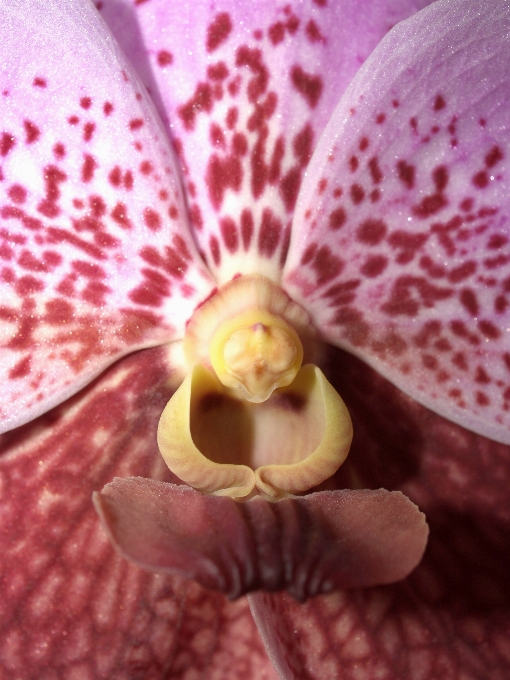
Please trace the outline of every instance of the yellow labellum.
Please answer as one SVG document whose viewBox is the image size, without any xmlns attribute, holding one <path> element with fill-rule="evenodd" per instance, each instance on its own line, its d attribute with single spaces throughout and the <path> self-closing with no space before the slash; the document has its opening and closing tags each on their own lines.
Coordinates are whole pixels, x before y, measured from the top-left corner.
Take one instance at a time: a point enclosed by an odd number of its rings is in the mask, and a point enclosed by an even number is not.
<svg viewBox="0 0 510 680">
<path fill-rule="evenodd" d="M 257 493 L 273 500 L 308 490 L 331 476 L 346 458 L 352 438 L 352 424 L 345 404 L 318 368 L 312 365 L 302 367 L 291 384 L 275 390 L 269 399 L 259 404 L 233 397 L 231 392 L 209 371 L 200 365 L 195 365 L 163 411 L 158 428 L 158 446 L 169 468 L 182 480 L 202 492 L 242 499 Z"/>
</svg>

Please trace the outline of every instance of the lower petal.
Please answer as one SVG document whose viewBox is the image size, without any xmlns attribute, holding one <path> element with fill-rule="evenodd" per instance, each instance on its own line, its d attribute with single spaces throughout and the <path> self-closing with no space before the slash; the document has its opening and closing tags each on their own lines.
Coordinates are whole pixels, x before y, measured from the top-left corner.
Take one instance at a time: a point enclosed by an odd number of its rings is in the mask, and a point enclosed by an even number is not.
<svg viewBox="0 0 510 680">
<path fill-rule="evenodd" d="M 84 680 L 143 678 L 147 680 L 181 678 L 190 673 L 210 673 L 229 680 L 276 677 L 262 648 L 245 600 L 228 605 L 221 594 L 207 593 L 196 584 L 139 570 L 120 558 L 105 538 L 91 504 L 91 494 L 116 475 L 169 476 L 157 449 L 155 437 L 158 417 L 174 386 L 165 379 L 171 372 L 162 349 L 146 350 L 117 363 L 105 375 L 67 403 L 35 421 L 0 438 L 0 552 L 2 556 L 0 568 L 0 676 L 26 680 L 52 680 L 57 677 Z"/>
</svg>

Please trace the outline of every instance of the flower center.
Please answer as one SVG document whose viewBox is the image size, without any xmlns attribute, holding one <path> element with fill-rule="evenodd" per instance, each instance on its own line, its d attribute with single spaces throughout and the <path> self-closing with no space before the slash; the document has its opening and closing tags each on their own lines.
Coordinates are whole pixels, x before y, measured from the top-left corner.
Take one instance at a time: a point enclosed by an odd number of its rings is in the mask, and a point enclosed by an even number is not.
<svg viewBox="0 0 510 680">
<path fill-rule="evenodd" d="M 293 381 L 302 363 L 303 349 L 296 331 L 282 319 L 259 309 L 252 309 L 223 323 L 213 336 L 209 347 L 211 364 L 222 384 L 233 389 L 240 390 L 244 398 L 251 402 L 259 403 L 266 400 L 276 388 L 288 385 Z"/>
<path fill-rule="evenodd" d="M 183 481 L 203 492 L 246 500 L 256 492 L 272 500 L 308 490 L 329 478 L 339 467 L 347 455 L 352 437 L 352 425 L 345 404 L 314 363 L 318 354 L 314 328 L 306 311 L 290 299 L 281 288 L 262 276 L 242 276 L 225 285 L 197 309 L 189 321 L 183 343 L 184 358 L 188 365 L 188 375 L 165 407 L 158 428 L 158 446 L 169 468 Z"/>
</svg>

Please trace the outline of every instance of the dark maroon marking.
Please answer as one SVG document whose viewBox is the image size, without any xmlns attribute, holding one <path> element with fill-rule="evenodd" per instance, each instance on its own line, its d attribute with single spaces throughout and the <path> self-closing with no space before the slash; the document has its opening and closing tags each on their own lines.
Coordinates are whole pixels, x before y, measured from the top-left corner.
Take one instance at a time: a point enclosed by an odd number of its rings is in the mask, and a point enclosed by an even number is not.
<svg viewBox="0 0 510 680">
<path fill-rule="evenodd" d="M 357 157 L 352 155 L 349 159 L 349 168 L 351 172 L 354 172 L 358 169 L 359 165 L 359 161 Z"/>
<path fill-rule="evenodd" d="M 61 159 L 65 156 L 66 151 L 65 150 L 65 146 L 61 143 L 56 143 L 53 148 L 53 152 L 56 158 Z"/>
<path fill-rule="evenodd" d="M 325 42 L 325 39 L 321 32 L 319 28 L 313 19 L 310 19 L 307 24 L 305 30 L 306 34 L 311 43 L 320 42 Z"/>
<path fill-rule="evenodd" d="M 39 280 L 32 276 L 23 276 L 18 279 L 15 285 L 15 289 L 17 294 L 22 297 L 30 296 L 38 292 L 42 291 L 45 287 L 44 281 Z"/>
<path fill-rule="evenodd" d="M 434 262 L 430 256 L 427 255 L 420 258 L 419 266 L 427 272 L 430 277 L 435 278 L 442 278 L 446 276 L 446 269 L 445 267 Z M 406 259 L 405 263 L 411 260 Z M 398 262 L 402 264 L 401 260 Z"/>
<path fill-rule="evenodd" d="M 438 366 L 438 362 L 436 358 L 433 356 L 428 354 L 424 354 L 421 356 L 421 360 L 424 367 L 429 370 L 437 370 Z"/>
<path fill-rule="evenodd" d="M 45 78 L 39 77 L 35 77 L 32 83 L 34 87 L 45 88 L 47 87 L 47 82 Z"/>
<path fill-rule="evenodd" d="M 225 79 L 229 76 L 229 71 L 227 66 L 224 61 L 220 61 L 215 64 L 212 64 L 207 67 L 207 77 L 212 80 L 216 80 L 221 81 Z"/>
<path fill-rule="evenodd" d="M 129 129 L 133 131 L 137 130 L 143 127 L 144 123 L 143 119 L 139 118 L 134 118 L 136 119 L 131 119 L 129 122 Z"/>
<path fill-rule="evenodd" d="M 361 152 L 365 151 L 368 147 L 369 146 L 369 142 L 368 138 L 364 136 L 365 137 L 362 137 L 358 145 L 358 147 Z"/>
<path fill-rule="evenodd" d="M 290 72 L 292 82 L 297 90 L 306 100 L 310 108 L 315 108 L 317 105 L 322 93 L 323 87 L 323 82 L 321 77 L 317 75 L 313 75 L 306 72 L 298 65 L 292 66 L 291 73 Z"/>
<path fill-rule="evenodd" d="M 105 102 L 103 106 L 103 112 L 105 116 L 109 116 L 112 113 L 113 109 L 114 108 L 112 103 L 110 102 Z"/>
<path fill-rule="evenodd" d="M 490 404 L 490 400 L 488 399 L 487 395 L 482 392 L 478 391 L 476 393 L 476 400 L 478 405 L 483 406 L 487 406 Z"/>
<path fill-rule="evenodd" d="M 477 317 L 479 313 L 480 309 L 478 301 L 476 295 L 472 289 L 466 288 L 461 291 L 459 295 L 460 301 L 464 307 L 473 317 Z"/>
<path fill-rule="evenodd" d="M 160 67 L 165 67 L 173 63 L 173 57 L 172 53 L 166 50 L 160 50 L 157 54 L 157 62 Z"/>
<path fill-rule="evenodd" d="M 127 215 L 127 208 L 125 204 L 119 201 L 112 210 L 110 214 L 112 218 L 121 228 L 128 229 L 132 228 L 132 224 Z"/>
<path fill-rule="evenodd" d="M 478 366 L 477 369 L 475 376 L 475 381 L 480 384 L 489 384 L 491 383 L 491 379 L 488 375 L 485 370 L 482 366 Z"/>
<path fill-rule="evenodd" d="M 342 260 L 332 253 L 331 249 L 327 246 L 323 245 L 316 252 L 312 261 L 311 266 L 315 271 L 316 275 L 317 285 L 322 285 L 333 279 L 341 273 L 345 265 L 345 264 Z"/>
<path fill-rule="evenodd" d="M 443 194 L 434 194 L 424 197 L 420 203 L 412 207 L 412 212 L 417 218 L 425 219 L 435 214 L 444 208 L 447 204 L 447 200 Z"/>
<path fill-rule="evenodd" d="M 90 182 L 93 178 L 94 173 L 97 166 L 97 164 L 93 156 L 86 154 L 84 156 L 84 161 L 82 165 L 81 174 L 82 181 L 86 183 Z"/>
<path fill-rule="evenodd" d="M 275 185 L 280 178 L 281 172 L 281 163 L 282 163 L 285 151 L 285 145 L 283 137 L 279 136 L 274 144 L 273 151 L 267 172 L 267 180 L 270 185 Z"/>
<path fill-rule="evenodd" d="M 40 129 L 30 120 L 26 119 L 23 123 L 25 131 L 25 140 L 26 144 L 31 144 L 35 142 L 39 139 L 40 135 Z"/>
<path fill-rule="evenodd" d="M 371 177 L 374 184 L 377 184 L 381 182 L 383 178 L 382 172 L 379 166 L 377 157 L 372 157 L 368 164 Z"/>
<path fill-rule="evenodd" d="M 211 53 L 217 49 L 223 43 L 227 40 L 232 30 L 232 22 L 230 16 L 227 12 L 222 12 L 217 15 L 209 26 L 207 31 L 206 46 L 207 51 Z"/>
<path fill-rule="evenodd" d="M 172 205 L 168 210 L 168 214 L 170 218 L 174 220 L 178 219 L 179 215 L 179 213 L 175 205 Z"/>
<path fill-rule="evenodd" d="M 216 236 L 212 235 L 210 238 L 209 243 L 210 250 L 215 266 L 219 266 L 221 259 L 219 244 L 218 240 Z"/>
<path fill-rule="evenodd" d="M 140 271 L 144 277 L 144 281 L 127 296 L 134 302 L 145 306 L 158 307 L 162 305 L 165 298 L 169 296 L 171 291 L 170 282 L 167 277 L 152 269 L 145 268 Z"/>
<path fill-rule="evenodd" d="M 426 278 L 408 275 L 403 275 L 394 281 L 388 302 L 381 305 L 381 310 L 391 316 L 417 316 L 421 305 L 427 308 L 433 308 L 436 302 L 447 299 L 453 295 L 453 291 L 448 288 L 444 288 L 432 285 Z M 414 289 L 418 293 L 420 300 L 413 298 L 411 294 Z"/>
<path fill-rule="evenodd" d="M 449 177 L 447 168 L 444 166 L 437 166 L 433 171 L 432 175 L 434 183 L 436 187 L 436 191 L 439 193 L 443 192 L 446 187 L 448 183 Z"/>
<path fill-rule="evenodd" d="M 217 211 L 220 208 L 224 198 L 225 193 L 229 188 L 237 192 L 241 186 L 243 175 L 242 165 L 238 157 L 231 155 L 221 158 L 217 154 L 213 154 L 209 161 L 206 172 L 206 182 L 208 187 L 210 200 L 213 206 Z"/>
<path fill-rule="evenodd" d="M 382 220 L 369 218 L 362 222 L 357 229 L 356 236 L 359 241 L 368 245 L 374 246 L 379 244 L 384 238 L 387 232 L 387 226 Z"/>
<path fill-rule="evenodd" d="M 27 194 L 27 190 L 22 186 L 18 184 L 14 184 L 9 188 L 7 193 L 11 201 L 17 204 L 23 204 L 26 200 Z"/>
<path fill-rule="evenodd" d="M 252 213 L 249 209 L 245 208 L 241 214 L 241 236 L 244 250 L 248 250 L 250 246 L 253 237 L 254 229 L 254 222 Z"/>
<path fill-rule="evenodd" d="M 158 231 L 161 229 L 162 223 L 161 217 L 158 212 L 148 206 L 143 212 L 143 218 L 144 222 L 149 229 L 153 231 Z"/>
<path fill-rule="evenodd" d="M 261 223 L 258 238 L 258 249 L 260 254 L 269 258 L 273 256 L 275 252 L 282 233 L 283 226 L 281 222 L 273 213 L 270 208 L 265 208 L 262 215 Z"/>
<path fill-rule="evenodd" d="M 438 111 L 444 108 L 445 108 L 446 104 L 445 100 L 441 94 L 438 94 L 435 99 L 433 106 L 434 111 Z"/>
<path fill-rule="evenodd" d="M 412 189 L 414 187 L 415 179 L 415 167 L 403 160 L 397 161 L 397 172 L 399 178 L 408 189 Z"/>
<path fill-rule="evenodd" d="M 105 259 L 105 256 L 100 248 L 95 245 L 83 240 L 61 228 L 53 227 L 49 227 L 47 230 L 47 241 L 49 244 L 62 243 L 68 243 L 85 252 L 96 259 Z"/>
<path fill-rule="evenodd" d="M 285 206 L 287 212 L 293 212 L 298 195 L 301 182 L 301 170 L 297 167 L 292 167 L 281 180 L 279 191 Z"/>
<path fill-rule="evenodd" d="M 473 208 L 474 204 L 474 199 L 472 198 L 465 198 L 460 204 L 460 209 L 465 212 L 471 212 Z"/>
<path fill-rule="evenodd" d="M 489 177 L 487 172 L 483 170 L 475 174 L 472 178 L 472 184 L 476 187 L 480 189 L 486 188 L 489 183 Z"/>
<path fill-rule="evenodd" d="M 288 32 L 292 35 L 294 35 L 299 27 L 299 20 L 296 15 L 291 15 L 293 16 L 290 16 L 286 23 L 286 28 Z"/>
<path fill-rule="evenodd" d="M 313 131 L 310 124 L 308 122 L 294 138 L 292 144 L 295 157 L 303 168 L 307 166 L 313 151 Z"/>
<path fill-rule="evenodd" d="M 119 166 L 115 166 L 110 172 L 108 176 L 109 181 L 114 187 L 118 187 L 121 185 L 122 179 L 122 174 L 121 170 Z"/>
<path fill-rule="evenodd" d="M 87 122 L 84 126 L 83 137 L 84 142 L 89 142 L 92 138 L 96 127 L 95 123 L 91 122 Z"/>
<path fill-rule="evenodd" d="M 238 234 L 236 225 L 233 219 L 227 216 L 222 218 L 220 221 L 220 230 L 226 249 L 232 254 L 238 251 L 239 243 Z"/>
<path fill-rule="evenodd" d="M 499 314 L 503 313 L 509 308 L 510 304 L 510 303 L 507 298 L 502 295 L 498 295 L 500 296 L 497 296 L 494 302 L 494 306 L 495 312 Z"/>
<path fill-rule="evenodd" d="M 80 107 L 86 110 L 90 109 L 90 108 L 92 104 L 92 100 L 90 97 L 86 96 L 87 97 L 82 97 L 80 100 Z"/>
<path fill-rule="evenodd" d="M 228 111 L 225 119 L 226 125 L 228 129 L 233 129 L 235 126 L 237 122 L 238 118 L 238 109 L 235 107 L 231 107 Z"/>
<path fill-rule="evenodd" d="M 473 275 L 476 272 L 477 266 L 476 262 L 472 261 L 467 261 L 452 270 L 448 273 L 448 280 L 452 283 L 458 283 Z"/>
<path fill-rule="evenodd" d="M 338 309 L 332 320 L 332 324 L 343 326 L 343 334 L 346 340 L 350 342 L 353 346 L 360 347 L 366 345 L 369 339 L 370 333 L 370 328 L 364 319 L 362 313 L 357 309 L 348 306 Z"/>
<path fill-rule="evenodd" d="M 350 188 L 350 196 L 353 204 L 358 205 L 363 201 L 365 197 L 365 193 L 362 187 L 358 184 L 353 184 Z"/>
<path fill-rule="evenodd" d="M 69 124 L 73 126 L 77 125 L 79 122 L 79 117 L 75 115 L 72 115 L 67 119 Z"/>
<path fill-rule="evenodd" d="M 487 154 L 485 157 L 485 163 L 488 168 L 492 168 L 504 158 L 503 152 L 501 150 L 499 146 L 494 146 Z"/>
<path fill-rule="evenodd" d="M 314 4 L 315 4 L 320 7 L 325 7 L 327 4 L 327 0 L 313 0 Z"/>
<path fill-rule="evenodd" d="M 503 355 L 503 359 L 506 367 L 509 372 L 510 370 L 510 354 L 509 352 L 505 352 Z"/>
<path fill-rule="evenodd" d="M 61 194 L 59 186 L 62 183 L 67 180 L 67 175 L 61 171 L 58 167 L 50 165 L 44 168 L 45 194 L 45 198 L 38 204 L 37 209 L 38 211 L 47 217 L 52 218 L 56 217 L 60 213 L 60 209 L 58 206 L 58 201 Z"/>
<path fill-rule="evenodd" d="M 330 301 L 328 306 L 335 307 L 345 306 L 352 303 L 356 298 L 356 290 L 361 283 L 361 279 L 352 279 L 343 282 L 335 284 L 326 290 L 321 296 L 323 298 L 328 298 Z"/>
<path fill-rule="evenodd" d="M 380 275 L 386 268 L 388 264 L 388 260 L 385 256 L 379 255 L 369 256 L 363 265 L 360 270 L 361 274 L 369 278 L 374 278 Z"/>
<path fill-rule="evenodd" d="M 149 161 L 145 160 L 140 164 L 139 169 L 140 173 L 144 175 L 148 175 L 152 173 L 153 169 L 152 163 Z"/>
<path fill-rule="evenodd" d="M 271 42 L 275 45 L 279 44 L 284 40 L 285 34 L 285 25 L 281 22 L 277 22 L 270 26 L 268 30 L 268 35 Z"/>
<path fill-rule="evenodd" d="M 458 352 L 453 356 L 452 361 L 456 366 L 462 370 L 467 371 L 469 367 L 464 354 L 462 352 Z"/>
<path fill-rule="evenodd" d="M 196 87 L 195 92 L 191 98 L 185 104 L 178 108 L 178 114 L 187 130 L 193 130 L 195 123 L 195 119 L 198 114 L 203 111 L 208 113 L 212 110 L 213 98 L 213 92 L 211 86 L 207 83 L 199 83 Z"/>
<path fill-rule="evenodd" d="M 232 152 L 237 156 L 243 156 L 247 154 L 248 148 L 248 142 L 246 137 L 242 132 L 237 132 L 233 135 L 231 144 Z"/>
<path fill-rule="evenodd" d="M 346 220 L 346 212 L 341 206 L 330 213 L 328 222 L 329 226 L 332 230 L 337 230 L 341 228 L 345 224 Z"/>
<path fill-rule="evenodd" d="M 189 212 L 191 224 L 197 229 L 200 230 L 203 228 L 203 219 L 200 208 L 199 208 L 198 204 L 192 204 L 190 207 Z"/>
<path fill-rule="evenodd" d="M 0 139 L 0 156 L 4 157 L 8 155 L 8 154 L 16 144 L 16 139 L 11 133 L 7 132 L 3 132 Z"/>
<path fill-rule="evenodd" d="M 487 244 L 487 248 L 492 249 L 497 249 L 507 244 L 509 240 L 507 236 L 503 234 L 494 234 L 491 235 Z"/>
<path fill-rule="evenodd" d="M 384 113 L 378 113 L 375 119 L 376 124 L 381 124 L 385 122 L 386 116 Z"/>
<path fill-rule="evenodd" d="M 236 66 L 240 67 L 245 66 L 249 68 L 253 75 L 248 83 L 247 92 L 249 101 L 254 104 L 258 104 L 262 95 L 266 92 L 269 82 L 269 73 L 263 62 L 263 55 L 261 49 L 251 49 L 246 46 L 240 46 L 236 52 Z M 274 106 L 276 106 L 276 96 L 273 92 L 274 102 Z M 269 118 L 269 112 L 265 111 L 266 118 Z"/>
<path fill-rule="evenodd" d="M 302 255 L 300 260 L 302 265 L 306 265 L 312 262 L 313 258 L 314 258 L 317 251 L 317 243 L 313 242 L 307 246 Z"/>
<path fill-rule="evenodd" d="M 478 323 L 478 327 L 485 337 L 492 339 L 498 339 L 501 335 L 501 331 L 491 322 L 487 320 L 480 320 Z"/>
<path fill-rule="evenodd" d="M 211 123 L 209 131 L 209 137 L 211 142 L 214 146 L 218 146 L 225 147 L 225 136 L 223 131 L 221 127 L 216 123 Z"/>
<path fill-rule="evenodd" d="M 418 334 L 414 337 L 414 342 L 416 346 L 421 348 L 425 348 L 429 346 L 430 342 L 440 334 L 442 325 L 438 320 L 430 320 L 425 323 L 423 327 Z"/>
</svg>

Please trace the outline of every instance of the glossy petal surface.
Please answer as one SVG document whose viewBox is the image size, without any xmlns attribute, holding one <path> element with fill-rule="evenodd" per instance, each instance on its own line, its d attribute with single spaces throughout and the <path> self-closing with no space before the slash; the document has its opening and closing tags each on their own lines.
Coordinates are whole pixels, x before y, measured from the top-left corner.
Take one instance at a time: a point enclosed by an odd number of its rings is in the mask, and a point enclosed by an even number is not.
<svg viewBox="0 0 510 680">
<path fill-rule="evenodd" d="M 510 590 L 508 580 L 510 517 L 508 490 L 510 482 L 510 447 L 489 441 L 441 418 L 412 400 L 353 357 L 336 350 L 329 359 L 329 376 L 336 375 L 335 387 L 344 395 L 353 419 L 355 433 L 349 461 L 364 486 L 400 489 L 425 511 L 431 530 L 428 547 L 421 565 L 405 581 L 391 586 L 319 596 L 300 606 L 283 594 L 257 594 L 249 596 L 272 658 L 285 680 L 309 680 L 327 677 L 351 680 L 382 677 L 386 680 L 506 680 L 510 673 Z"/>
<path fill-rule="evenodd" d="M 510 442 L 510 256 L 508 159 L 510 151 L 507 111 L 510 98 L 510 15 L 507 2 L 490 2 L 481 13 L 478 2 L 438 2 L 395 28 L 380 45 L 358 73 L 335 112 L 311 162 L 293 223 L 293 240 L 284 278 L 285 289 L 308 308 L 326 339 L 354 351 L 416 399 L 462 425 L 503 442 Z"/>
<path fill-rule="evenodd" d="M 367 1 L 325 2 L 321 0 L 276 3 L 270 0 L 255 3 L 235 1 L 179 3 L 162 1 L 123 3 L 110 0 L 101 3 L 101 12 L 142 76 L 177 145 L 184 168 L 192 221 L 198 243 L 220 284 L 238 273 L 261 273 L 277 281 L 288 247 L 292 215 L 304 170 L 321 133 L 349 80 L 390 27 L 425 3 Z"/>
<path fill-rule="evenodd" d="M 176 161 L 149 98 L 93 6 L 87 2 L 34 2 L 18 0 L 1 5 L 0 21 L 3 68 L 0 77 L 0 333 L 0 374 L 4 397 L 0 415 L 4 431 L 27 421 L 68 397 L 120 355 L 138 347 L 157 344 L 180 336 L 191 309 L 212 287 L 186 229 L 186 216 Z"/>
<path fill-rule="evenodd" d="M 91 492 L 100 488 L 116 474 L 158 476 L 164 471 L 154 437 L 160 412 L 172 389 L 163 377 L 171 372 L 162 349 L 153 349 L 122 360 L 77 397 L 30 424 L 2 436 L 0 462 L 1 500 L 0 513 L 1 589 L 2 611 L 0 618 L 0 677 L 21 680 L 53 680 L 58 677 L 84 680 L 179 679 L 201 677 L 235 680 L 241 677 L 252 679 L 275 677 L 260 642 L 245 600 L 228 605 L 222 595 L 212 594 L 185 580 L 150 574 L 132 566 L 116 554 L 103 533 L 91 504 Z"/>
</svg>

